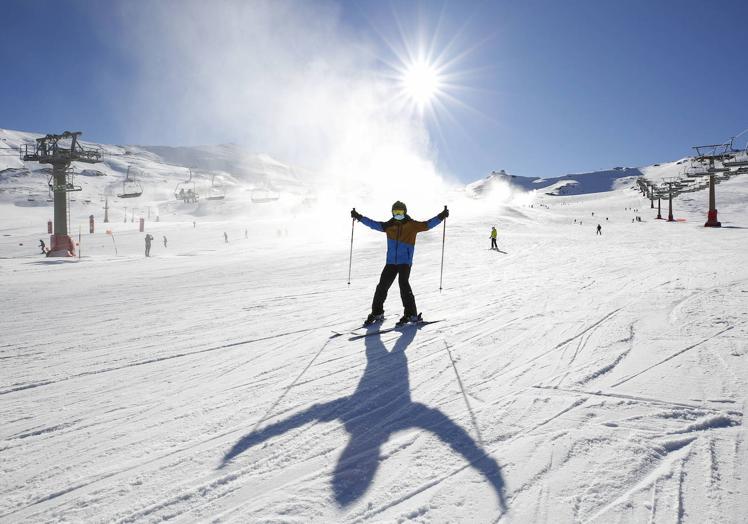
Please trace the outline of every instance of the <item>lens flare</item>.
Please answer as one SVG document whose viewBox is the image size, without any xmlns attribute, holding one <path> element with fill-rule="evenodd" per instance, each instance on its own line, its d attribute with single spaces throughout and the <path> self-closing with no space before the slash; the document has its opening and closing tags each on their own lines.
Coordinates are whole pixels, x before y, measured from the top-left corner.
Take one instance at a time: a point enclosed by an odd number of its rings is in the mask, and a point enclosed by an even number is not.
<svg viewBox="0 0 748 524">
<path fill-rule="evenodd" d="M 419 61 L 411 64 L 406 68 L 402 76 L 401 82 L 404 93 L 418 108 L 422 110 L 432 103 L 435 99 L 439 95 L 442 83 L 438 69 L 431 64 L 425 61 Z"/>
<path fill-rule="evenodd" d="M 434 22 L 432 31 L 428 22 L 420 21 L 410 24 L 401 23 L 399 15 L 393 12 L 397 32 L 393 35 L 385 31 L 378 31 L 389 50 L 389 54 L 377 56 L 386 67 L 380 72 L 392 88 L 391 107 L 399 109 L 435 124 L 439 133 L 440 120 L 448 119 L 451 125 L 460 125 L 450 111 L 454 109 L 474 111 L 462 97 L 472 91 L 466 83 L 476 74 L 477 70 L 466 69 L 468 57 L 480 44 L 470 44 L 466 37 L 464 28 L 446 30 L 447 23 L 441 18 Z"/>
</svg>

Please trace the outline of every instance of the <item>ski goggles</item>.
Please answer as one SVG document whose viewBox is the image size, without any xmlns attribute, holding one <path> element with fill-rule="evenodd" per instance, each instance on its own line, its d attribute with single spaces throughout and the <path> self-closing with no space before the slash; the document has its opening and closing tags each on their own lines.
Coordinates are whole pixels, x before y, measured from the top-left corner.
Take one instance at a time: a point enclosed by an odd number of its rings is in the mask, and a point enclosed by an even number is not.
<svg viewBox="0 0 748 524">
<path fill-rule="evenodd" d="M 404 210 L 394 209 L 396 210 L 392 210 L 392 215 L 396 217 L 399 216 L 403 217 L 405 216 L 405 212 Z"/>
</svg>

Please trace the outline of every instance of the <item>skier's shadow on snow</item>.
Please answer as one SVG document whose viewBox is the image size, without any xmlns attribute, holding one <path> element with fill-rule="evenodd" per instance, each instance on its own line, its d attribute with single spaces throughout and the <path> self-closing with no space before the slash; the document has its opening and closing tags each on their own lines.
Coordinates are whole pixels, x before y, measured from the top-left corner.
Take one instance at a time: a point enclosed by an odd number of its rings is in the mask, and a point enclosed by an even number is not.
<svg viewBox="0 0 748 524">
<path fill-rule="evenodd" d="M 316 404 L 290 417 L 243 436 L 223 457 L 222 467 L 241 453 L 271 438 L 306 424 L 318 421 L 326 422 L 340 420 L 351 436 L 335 467 L 332 483 L 335 499 L 340 506 L 346 506 L 358 500 L 370 486 L 380 463 L 380 449 L 390 438 L 393 433 L 411 428 L 428 430 L 458 453 L 492 485 L 502 511 L 506 509 L 503 478 L 498 463 L 484 451 L 467 432 L 440 411 L 411 400 L 407 357 L 405 351 L 414 338 L 417 330 L 414 326 L 407 326 L 390 352 L 377 334 L 365 337 L 367 362 L 365 371 L 354 393 L 326 403 Z"/>
</svg>

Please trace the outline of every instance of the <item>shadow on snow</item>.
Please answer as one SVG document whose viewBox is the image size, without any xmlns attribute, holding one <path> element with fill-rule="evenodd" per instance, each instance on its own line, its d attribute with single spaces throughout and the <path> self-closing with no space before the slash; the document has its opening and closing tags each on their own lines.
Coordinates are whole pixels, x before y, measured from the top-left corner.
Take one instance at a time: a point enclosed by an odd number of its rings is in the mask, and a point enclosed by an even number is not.
<svg viewBox="0 0 748 524">
<path fill-rule="evenodd" d="M 506 509 L 503 478 L 498 463 L 484 451 L 467 432 L 440 411 L 411 400 L 409 384 L 408 364 L 405 351 L 415 336 L 417 329 L 408 327 L 396 342 L 392 351 L 388 351 L 377 334 L 365 337 L 367 363 L 365 371 L 354 393 L 326 403 L 316 404 L 290 417 L 250 433 L 239 439 L 223 457 L 222 467 L 241 453 L 273 437 L 312 422 L 340 420 L 351 437 L 343 451 L 335 468 L 332 483 L 335 499 L 339 505 L 346 506 L 358 500 L 367 490 L 372 482 L 380 462 L 380 449 L 393 433 L 411 428 L 428 430 L 458 453 L 490 483 L 497 497 L 502 511 Z"/>
</svg>

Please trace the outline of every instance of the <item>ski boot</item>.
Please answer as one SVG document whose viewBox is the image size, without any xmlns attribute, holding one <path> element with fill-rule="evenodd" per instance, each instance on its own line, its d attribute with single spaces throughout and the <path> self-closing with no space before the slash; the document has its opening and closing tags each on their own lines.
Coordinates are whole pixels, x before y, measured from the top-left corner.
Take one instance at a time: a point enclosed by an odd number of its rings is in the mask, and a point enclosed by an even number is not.
<svg viewBox="0 0 748 524">
<path fill-rule="evenodd" d="M 420 312 L 416 315 L 404 315 L 396 324 L 396 326 L 403 326 L 410 323 L 418 323 L 423 321 L 421 314 Z"/>
<path fill-rule="evenodd" d="M 363 326 L 369 326 L 375 323 L 379 323 L 383 322 L 384 318 L 384 314 L 377 314 L 371 313 L 371 315 L 370 313 L 365 321 L 364 320 Z"/>
</svg>

